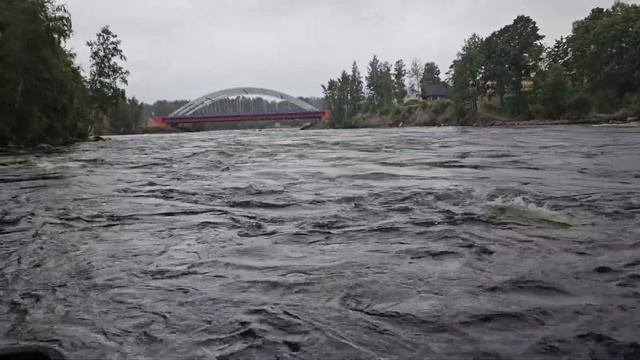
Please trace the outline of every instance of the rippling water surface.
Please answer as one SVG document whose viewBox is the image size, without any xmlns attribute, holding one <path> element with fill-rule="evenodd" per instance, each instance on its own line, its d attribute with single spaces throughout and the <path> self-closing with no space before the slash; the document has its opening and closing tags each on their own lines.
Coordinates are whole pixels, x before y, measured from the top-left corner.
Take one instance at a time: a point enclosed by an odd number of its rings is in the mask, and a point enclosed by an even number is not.
<svg viewBox="0 0 640 360">
<path fill-rule="evenodd" d="M 0 156 L 0 345 L 42 343 L 62 350 L 71 359 L 570 359 L 640 359 L 640 129 L 561 127 L 465 129 L 461 128 L 334 131 L 246 131 L 115 137 L 107 142 L 82 144 L 50 155 Z"/>
</svg>

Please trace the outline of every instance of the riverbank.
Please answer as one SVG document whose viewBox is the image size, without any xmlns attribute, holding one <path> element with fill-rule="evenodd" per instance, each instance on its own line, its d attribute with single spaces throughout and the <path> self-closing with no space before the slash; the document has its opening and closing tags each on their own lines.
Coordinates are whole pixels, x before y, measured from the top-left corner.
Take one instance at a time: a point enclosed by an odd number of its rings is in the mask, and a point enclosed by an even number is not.
<svg viewBox="0 0 640 360">
<path fill-rule="evenodd" d="M 512 120 L 510 121 L 503 121 L 492 119 L 480 119 L 470 124 L 460 124 L 459 121 L 451 120 L 429 125 L 419 124 L 418 121 L 399 121 L 396 119 L 385 119 L 378 117 L 373 117 L 348 128 L 385 128 L 408 127 L 431 127 L 454 126 L 488 127 L 511 126 L 537 126 L 560 125 L 580 125 L 603 126 L 636 127 L 640 126 L 640 121 L 636 120 L 622 121 L 612 121 L 592 118 L 572 120 L 566 119 L 562 120 L 536 119 L 525 121 Z M 300 130 L 312 130 L 331 129 L 329 122 L 324 120 Z"/>
<path fill-rule="evenodd" d="M 359 114 L 350 121 L 341 126 L 334 124 L 328 120 L 321 121 L 304 129 L 351 128 L 376 128 L 399 127 L 417 127 L 466 126 L 481 127 L 490 126 L 529 126 L 552 125 L 609 125 L 640 126 L 639 118 L 623 110 L 612 114 L 592 114 L 588 116 L 572 119 L 545 119 L 539 118 L 528 120 L 524 120 L 480 110 L 473 119 L 468 119 L 457 117 L 452 106 L 444 102 L 435 102 L 428 106 L 422 106 L 418 108 L 407 106 L 396 107 L 383 114 L 377 113 Z"/>
</svg>

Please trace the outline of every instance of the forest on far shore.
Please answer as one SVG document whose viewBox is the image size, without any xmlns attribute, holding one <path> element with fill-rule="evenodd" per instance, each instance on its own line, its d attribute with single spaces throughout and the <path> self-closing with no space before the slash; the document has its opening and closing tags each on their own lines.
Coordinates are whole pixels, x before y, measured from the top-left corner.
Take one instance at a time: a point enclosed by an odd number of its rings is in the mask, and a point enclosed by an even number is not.
<svg viewBox="0 0 640 360">
<path fill-rule="evenodd" d="M 455 59 L 444 76 L 436 64 L 430 61 L 423 65 L 415 58 L 407 68 L 403 60 L 392 63 L 381 60 L 374 55 L 363 78 L 356 63 L 323 86 L 325 100 L 333 115 L 332 127 L 365 127 L 369 118 L 385 116 L 393 122 L 410 121 L 423 116 L 423 125 L 451 124 L 456 125 L 478 124 L 480 118 L 492 118 L 525 121 L 535 119 L 582 119 L 606 113 L 612 119 L 636 119 L 640 112 L 640 5 L 616 2 L 610 9 L 594 8 L 586 18 L 574 22 L 571 34 L 556 40 L 552 46 L 546 47 L 538 25 L 531 17 L 523 15 L 484 38 L 474 33 L 465 40 Z"/>
</svg>

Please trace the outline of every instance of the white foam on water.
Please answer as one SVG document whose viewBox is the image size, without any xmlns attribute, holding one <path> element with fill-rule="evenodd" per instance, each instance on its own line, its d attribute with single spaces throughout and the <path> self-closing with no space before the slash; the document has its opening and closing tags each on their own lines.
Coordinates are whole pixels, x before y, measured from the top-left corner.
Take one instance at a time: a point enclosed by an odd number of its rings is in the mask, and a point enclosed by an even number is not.
<svg viewBox="0 0 640 360">
<path fill-rule="evenodd" d="M 59 165 L 54 165 L 54 164 L 50 162 L 45 160 L 37 159 L 38 160 L 34 160 L 34 163 L 37 168 L 41 170 L 47 171 L 49 172 L 59 168 Z"/>
<path fill-rule="evenodd" d="M 574 217 L 551 209 L 545 204 L 541 206 L 534 203 L 528 200 L 523 196 L 508 197 L 502 196 L 487 202 L 491 216 L 503 218 L 510 218 L 526 220 L 539 220 L 571 226 L 579 225 Z"/>
</svg>

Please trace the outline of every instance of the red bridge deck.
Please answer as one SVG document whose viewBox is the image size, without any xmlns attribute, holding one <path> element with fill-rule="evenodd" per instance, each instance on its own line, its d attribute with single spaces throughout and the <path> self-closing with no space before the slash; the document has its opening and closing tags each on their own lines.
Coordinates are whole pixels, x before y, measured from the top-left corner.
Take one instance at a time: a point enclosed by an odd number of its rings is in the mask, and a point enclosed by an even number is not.
<svg viewBox="0 0 640 360">
<path fill-rule="evenodd" d="M 288 120 L 311 119 L 320 119 L 326 116 L 328 114 L 323 111 L 314 112 L 306 111 L 304 112 L 294 112 L 272 113 L 252 114 L 248 113 L 240 114 L 219 114 L 190 116 L 162 117 L 152 117 L 152 119 L 157 125 L 162 126 L 179 124 L 198 123 L 205 123 L 245 121 L 269 121 Z"/>
</svg>

